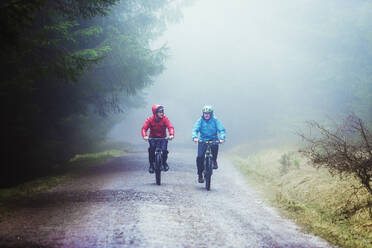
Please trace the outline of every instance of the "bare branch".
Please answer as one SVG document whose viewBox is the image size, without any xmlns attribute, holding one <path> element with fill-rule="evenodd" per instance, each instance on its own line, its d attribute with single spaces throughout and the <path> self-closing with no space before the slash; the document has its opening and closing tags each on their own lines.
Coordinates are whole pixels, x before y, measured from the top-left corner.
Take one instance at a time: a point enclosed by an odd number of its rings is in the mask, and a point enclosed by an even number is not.
<svg viewBox="0 0 372 248">
<path fill-rule="evenodd" d="M 310 130 L 310 134 L 312 134 L 314 130 L 318 133 L 318 137 L 312 135 L 307 136 L 301 132 L 297 134 L 309 145 L 299 151 L 310 160 L 315 168 L 327 168 L 332 175 L 352 175 L 358 179 L 366 190 L 372 195 L 372 151 L 371 147 L 372 137 L 370 132 L 361 119 L 354 115 L 350 115 L 345 120 L 341 126 L 333 129 L 329 129 L 314 121 L 308 123 Z"/>
</svg>

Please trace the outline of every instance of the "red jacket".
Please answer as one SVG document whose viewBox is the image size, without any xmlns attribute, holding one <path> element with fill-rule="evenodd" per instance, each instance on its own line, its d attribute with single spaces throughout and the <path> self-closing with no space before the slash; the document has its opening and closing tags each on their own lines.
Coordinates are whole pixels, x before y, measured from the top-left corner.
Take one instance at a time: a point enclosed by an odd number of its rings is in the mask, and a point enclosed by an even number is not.
<svg viewBox="0 0 372 248">
<path fill-rule="evenodd" d="M 166 137 L 166 129 L 168 128 L 169 135 L 174 135 L 174 128 L 168 118 L 164 115 L 162 119 L 157 118 L 155 113 L 156 109 L 153 108 L 153 111 L 154 115 L 147 118 L 142 128 L 141 133 L 143 137 L 147 135 L 147 131 L 150 127 L 150 137 L 155 137 L 162 138 Z"/>
</svg>

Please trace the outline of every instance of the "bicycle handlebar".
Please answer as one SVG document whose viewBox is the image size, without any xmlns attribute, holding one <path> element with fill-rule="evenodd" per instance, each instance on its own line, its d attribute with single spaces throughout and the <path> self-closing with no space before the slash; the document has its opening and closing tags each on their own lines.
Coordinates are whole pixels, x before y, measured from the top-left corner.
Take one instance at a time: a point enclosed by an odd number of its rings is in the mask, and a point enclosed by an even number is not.
<svg viewBox="0 0 372 248">
<path fill-rule="evenodd" d="M 172 140 L 168 138 L 170 137 L 161 138 L 149 137 L 148 140 Z"/>
<path fill-rule="evenodd" d="M 204 143 L 209 144 L 207 143 L 212 144 L 221 144 L 221 142 L 217 140 L 212 140 L 208 141 L 198 140 L 198 143 Z"/>
</svg>

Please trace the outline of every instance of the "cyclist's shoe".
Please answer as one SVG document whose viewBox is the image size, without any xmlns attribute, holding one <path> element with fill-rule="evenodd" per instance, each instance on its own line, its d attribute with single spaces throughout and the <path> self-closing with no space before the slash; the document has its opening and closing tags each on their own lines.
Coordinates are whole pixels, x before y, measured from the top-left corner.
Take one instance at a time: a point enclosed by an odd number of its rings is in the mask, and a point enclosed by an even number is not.
<svg viewBox="0 0 372 248">
<path fill-rule="evenodd" d="M 217 161 L 214 161 L 213 163 L 213 167 L 211 168 L 215 169 L 218 169 L 218 166 Z"/>
<path fill-rule="evenodd" d="M 163 165 L 163 171 L 168 171 L 169 169 L 169 167 L 167 163 L 165 162 Z"/>
<path fill-rule="evenodd" d="M 152 164 L 151 163 L 148 170 L 150 174 L 151 172 L 151 174 L 154 173 L 154 165 Z"/>
<path fill-rule="evenodd" d="M 200 183 L 204 183 L 204 179 L 202 175 L 199 175 L 198 178 L 198 182 Z"/>
</svg>

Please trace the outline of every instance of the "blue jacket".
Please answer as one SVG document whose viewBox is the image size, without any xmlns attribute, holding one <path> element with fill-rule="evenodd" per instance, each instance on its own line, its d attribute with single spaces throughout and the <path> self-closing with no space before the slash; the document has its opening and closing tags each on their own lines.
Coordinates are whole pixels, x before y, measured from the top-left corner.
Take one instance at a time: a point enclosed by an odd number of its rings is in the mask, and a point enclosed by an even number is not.
<svg viewBox="0 0 372 248">
<path fill-rule="evenodd" d="M 210 120 L 206 120 L 202 117 L 196 121 L 196 122 L 193 127 L 192 132 L 192 138 L 198 138 L 198 134 L 200 131 L 200 139 L 203 140 L 211 140 L 218 139 L 225 140 L 225 129 L 221 122 L 220 122 L 218 118 L 211 116 Z"/>
</svg>

